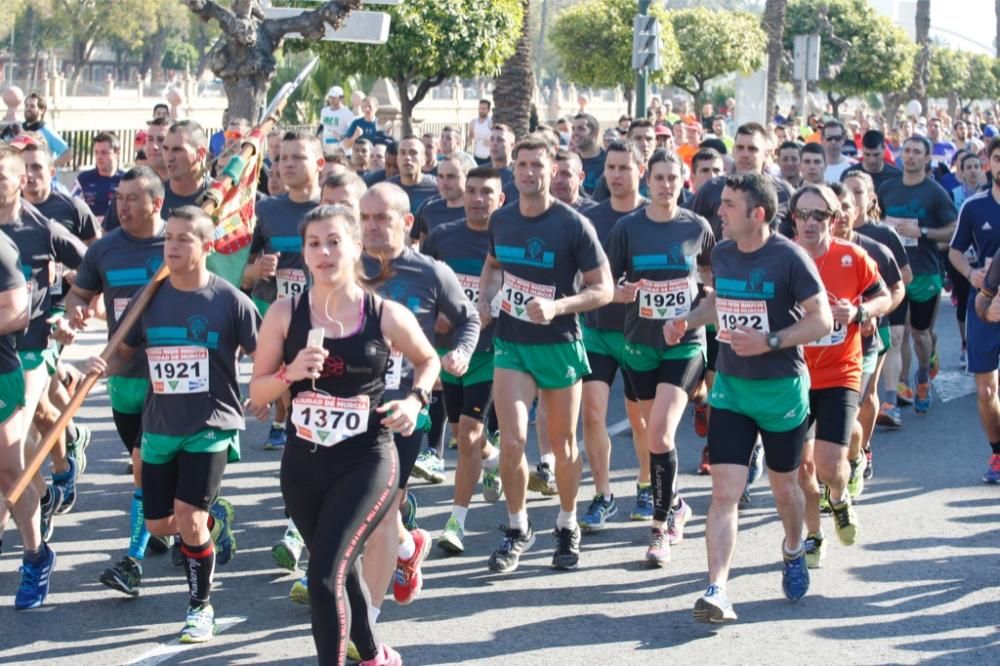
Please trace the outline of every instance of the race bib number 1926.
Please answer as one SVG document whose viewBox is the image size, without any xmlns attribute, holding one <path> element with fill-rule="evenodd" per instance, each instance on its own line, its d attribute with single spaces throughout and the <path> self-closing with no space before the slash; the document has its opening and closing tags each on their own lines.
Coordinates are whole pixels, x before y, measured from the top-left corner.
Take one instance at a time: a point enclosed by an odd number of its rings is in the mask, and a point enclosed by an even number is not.
<svg viewBox="0 0 1000 666">
<path fill-rule="evenodd" d="M 159 394 L 178 394 L 207 393 L 209 389 L 209 352 L 205 347 L 185 346 L 151 347 L 146 350 L 149 368 L 149 376 L 153 392 Z"/>
<path fill-rule="evenodd" d="M 692 297 L 692 283 L 687 277 L 673 280 L 657 281 L 643 279 L 640 283 L 637 296 L 640 318 L 662 320 L 668 320 L 677 318 L 690 312 Z"/>
<path fill-rule="evenodd" d="M 766 334 L 770 332 L 766 301 L 717 298 L 716 305 L 719 322 L 718 341 L 729 344 L 732 331 L 742 327 L 748 327 Z"/>
<path fill-rule="evenodd" d="M 369 398 L 365 395 L 348 398 L 335 397 L 313 392 L 303 392 L 293 399 L 291 419 L 298 437 L 320 446 L 329 447 L 366 431 L 369 417 Z"/>
</svg>

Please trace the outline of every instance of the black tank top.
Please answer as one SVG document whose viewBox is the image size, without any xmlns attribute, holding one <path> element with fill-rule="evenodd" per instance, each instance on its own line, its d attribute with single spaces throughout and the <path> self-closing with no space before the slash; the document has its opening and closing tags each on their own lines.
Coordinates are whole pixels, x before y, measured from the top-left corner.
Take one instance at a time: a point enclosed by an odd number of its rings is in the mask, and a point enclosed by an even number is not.
<svg viewBox="0 0 1000 666">
<path fill-rule="evenodd" d="M 373 411 L 380 404 L 385 387 L 384 377 L 389 360 L 390 350 L 381 330 L 381 303 L 376 308 L 375 297 L 366 291 L 363 301 L 363 319 L 358 330 L 342 338 L 324 337 L 324 347 L 329 353 L 319 378 L 315 380 L 315 390 L 334 397 L 349 398 L 363 395 L 368 396 L 370 407 L 367 435 L 388 433 L 379 422 L 384 416 Z M 293 305 L 293 311 L 284 347 L 284 362 L 289 365 L 306 345 L 309 331 L 313 327 L 310 314 L 308 293 L 306 289 Z M 308 379 L 293 382 L 289 388 L 293 401 L 299 393 L 314 391 L 314 382 Z M 312 446 L 312 443 L 297 438 L 290 414 L 287 429 L 291 438 L 304 445 Z"/>
</svg>

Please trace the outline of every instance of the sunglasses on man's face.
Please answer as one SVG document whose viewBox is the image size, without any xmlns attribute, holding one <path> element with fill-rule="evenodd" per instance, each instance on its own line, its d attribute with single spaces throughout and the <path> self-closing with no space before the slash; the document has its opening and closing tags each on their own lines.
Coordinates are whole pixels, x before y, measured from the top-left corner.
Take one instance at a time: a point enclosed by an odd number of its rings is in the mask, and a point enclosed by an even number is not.
<svg viewBox="0 0 1000 666">
<path fill-rule="evenodd" d="M 830 210 L 812 209 L 796 209 L 794 213 L 795 217 L 804 221 L 810 219 L 810 218 L 817 222 L 826 222 L 834 215 Z"/>
</svg>

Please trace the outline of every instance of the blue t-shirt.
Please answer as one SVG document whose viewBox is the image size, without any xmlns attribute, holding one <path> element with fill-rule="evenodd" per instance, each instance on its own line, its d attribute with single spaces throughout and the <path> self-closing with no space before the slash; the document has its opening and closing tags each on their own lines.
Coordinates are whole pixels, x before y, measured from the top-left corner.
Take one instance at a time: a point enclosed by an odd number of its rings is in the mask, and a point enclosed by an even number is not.
<svg viewBox="0 0 1000 666">
<path fill-rule="evenodd" d="M 123 171 L 117 170 L 112 176 L 103 176 L 95 169 L 80 172 L 72 190 L 72 194 L 81 198 L 95 215 L 103 218 L 113 202 Z"/>
<path fill-rule="evenodd" d="M 374 142 L 378 130 L 375 121 L 369 121 L 362 117 L 358 117 L 353 120 L 344 136 L 348 138 L 354 137 L 355 132 L 359 127 L 362 131 L 361 138 L 365 138 Z"/>
</svg>

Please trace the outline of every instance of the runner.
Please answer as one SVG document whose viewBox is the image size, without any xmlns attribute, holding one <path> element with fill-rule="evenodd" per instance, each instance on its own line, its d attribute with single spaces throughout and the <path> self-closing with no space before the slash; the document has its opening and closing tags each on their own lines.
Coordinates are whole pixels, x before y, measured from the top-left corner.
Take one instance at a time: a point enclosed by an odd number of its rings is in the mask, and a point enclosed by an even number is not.
<svg viewBox="0 0 1000 666">
<path fill-rule="evenodd" d="M 737 505 L 746 483 L 749 462 L 758 437 L 762 439 L 769 471 L 768 476 L 784 529 L 782 587 L 787 598 L 794 601 L 805 595 L 809 586 L 802 536 L 804 497 L 796 479 L 808 422 L 808 377 L 801 346 L 831 333 L 832 317 L 818 272 L 807 254 L 790 241 L 771 231 L 770 222 L 778 212 L 778 196 L 771 179 L 752 172 L 726 177 L 719 209 L 727 240 L 719 244 L 711 255 L 715 289 L 688 316 L 670 321 L 663 328 L 667 344 L 678 344 L 687 330 L 697 328 L 716 318 L 720 324 L 718 370 L 709 400 L 713 410 L 708 436 L 712 466 L 712 499 L 706 523 L 709 577 L 707 592 L 695 603 L 694 618 L 700 622 L 720 623 L 738 619 L 725 591 L 736 543 Z M 737 133 L 736 145 L 749 134 Z"/>
<path fill-rule="evenodd" d="M 926 169 L 932 158 L 931 144 L 927 137 L 916 135 L 905 140 L 901 159 L 903 168 L 903 178 L 887 181 L 878 191 L 881 206 L 886 215 L 885 221 L 899 234 L 908 253 L 914 278 L 907 287 L 907 301 L 909 305 L 909 323 L 918 365 L 915 375 L 914 411 L 919 414 L 926 413 L 932 403 L 930 369 L 934 352 L 932 329 L 943 284 L 941 267 L 937 257 L 937 243 L 950 241 L 954 231 L 957 212 L 947 192 L 932 179 L 927 177 Z M 905 388 L 906 376 L 898 378 Z"/>
<path fill-rule="evenodd" d="M 554 148 L 544 140 L 532 135 L 514 147 L 515 181 L 521 196 L 517 206 L 506 206 L 491 218 L 489 251 L 480 280 L 479 312 L 485 326 L 492 320 L 491 302 L 501 292 L 501 310 L 495 333 L 495 403 L 501 431 L 501 471 L 510 522 L 500 545 L 488 561 L 491 571 L 508 574 L 516 569 L 521 555 L 534 544 L 535 535 L 524 506 L 529 474 L 523 451 L 527 440 L 528 409 L 537 392 L 547 419 L 548 439 L 553 451 L 560 507 L 556 525 L 558 544 L 552 562 L 555 568 L 572 569 L 578 566 L 580 533 L 575 508 L 581 472 L 575 433 L 580 404 L 582 377 L 590 372 L 575 313 L 595 309 L 610 302 L 614 291 L 605 255 L 590 222 L 549 194 L 550 182 L 557 170 Z M 580 272 L 584 287 L 578 293 L 575 282 Z"/>
<path fill-rule="evenodd" d="M 361 226 L 367 273 L 373 274 L 378 266 L 384 266 L 392 275 L 377 288 L 381 296 L 405 306 L 413 313 L 428 340 L 433 338 L 436 322 L 442 314 L 454 327 L 454 346 L 441 359 L 441 369 L 459 378 L 467 372 L 479 337 L 480 323 L 474 307 L 466 296 L 453 271 L 444 264 L 425 257 L 409 247 L 406 241 L 413 219 L 405 193 L 397 186 L 388 183 L 375 185 L 360 200 Z M 420 567 L 431 547 L 431 537 L 425 529 L 407 530 L 399 511 L 390 511 L 378 524 L 366 552 L 364 577 L 372 596 L 372 603 L 376 620 L 389 582 L 393 579 L 393 595 L 398 604 L 409 604 L 420 594 L 423 582 Z M 402 400 L 415 391 L 426 410 L 432 397 L 411 365 L 402 361 L 399 350 L 392 353 L 385 381 L 386 394 L 389 399 Z M 418 455 L 428 419 L 424 412 L 416 432 L 397 433 L 395 439 L 399 460 L 398 486 L 401 499 L 406 500 L 405 488 Z M 416 507 L 414 498 L 408 512 L 415 515 Z"/>
<path fill-rule="evenodd" d="M 320 111 L 320 125 L 319 129 L 322 139 L 324 148 L 340 145 L 356 117 L 350 109 L 343 105 L 344 93 L 343 88 L 335 85 L 328 90 L 326 99 L 327 105 Z"/>
<path fill-rule="evenodd" d="M 478 166 L 488 166 L 491 161 L 491 152 L 490 147 L 493 124 L 493 119 L 490 113 L 492 105 L 488 99 L 480 99 L 477 117 L 469 124 L 466 144 Z"/>
<path fill-rule="evenodd" d="M 807 344 L 804 351 L 810 378 L 809 397 L 809 426 L 799 468 L 799 483 L 805 495 L 806 561 L 810 568 L 820 568 L 825 552 L 820 512 L 821 495 L 828 501 L 833 513 L 838 537 L 843 545 L 852 546 L 858 537 L 859 523 L 847 486 L 849 478 L 848 450 L 855 427 L 860 439 L 860 426 L 857 422 L 862 371 L 861 327 L 891 309 L 891 297 L 879 275 L 877 264 L 860 246 L 831 236 L 834 219 L 842 214 L 840 200 L 827 186 L 807 184 L 797 191 L 791 203 L 796 229 L 796 243 L 811 256 L 821 277 L 833 316 L 833 331 Z M 818 482 L 824 483 L 825 491 L 821 492 Z"/>
<path fill-rule="evenodd" d="M 416 213 L 410 237 L 416 246 L 421 244 L 436 227 L 443 224 L 463 219 L 465 215 L 463 204 L 463 196 L 468 169 L 467 161 L 455 156 L 446 156 L 439 161 L 436 182 L 439 196 L 426 200 Z"/>
<path fill-rule="evenodd" d="M 690 395 L 703 376 L 705 368 L 705 335 L 703 327 L 688 331 L 678 346 L 666 346 L 663 334 L 664 322 L 688 314 L 696 293 L 696 275 L 701 274 L 703 283 L 711 283 L 710 256 L 716 242 L 706 220 L 677 206 L 677 196 L 683 184 L 683 163 L 675 154 L 657 150 L 650 161 L 648 173 L 651 201 L 646 207 L 622 218 L 612 230 L 608 242 L 608 256 L 613 278 L 624 277 L 624 282 L 616 291 L 616 301 L 628 303 L 624 319 L 625 370 L 636 395 L 646 428 L 643 449 L 638 454 L 654 470 L 651 478 L 652 532 L 644 560 L 651 566 L 663 566 L 670 561 L 670 546 L 683 540 L 683 529 L 693 512 L 676 491 L 677 471 L 676 431 Z M 608 166 L 614 163 L 614 153 L 609 152 Z M 614 189 L 614 176 L 608 180 Z"/>
<path fill-rule="evenodd" d="M 551 181 L 550 192 L 553 197 L 582 214 L 598 203 L 582 192 L 582 185 L 585 175 L 580 157 L 575 153 L 561 149 L 556 152 L 555 160 L 557 167 L 556 173 Z"/>
<path fill-rule="evenodd" d="M 318 205 L 320 197 L 319 173 L 325 163 L 321 153 L 321 144 L 316 137 L 302 130 L 286 132 L 282 140 L 279 167 L 282 181 L 287 189 L 287 193 L 259 201 L 256 207 L 257 222 L 250 247 L 249 260 L 243 275 L 243 286 L 252 286 L 251 296 L 262 317 L 277 298 L 301 294 L 308 286 L 301 253 L 302 249 L 298 226 L 308 213 Z M 285 446 L 288 398 L 275 401 L 275 418 L 264 446 L 265 450 L 280 450 Z"/>
<path fill-rule="evenodd" d="M 985 483 L 1000 483 L 1000 403 L 998 399 L 997 367 L 1000 362 L 1000 331 L 992 304 L 997 291 L 996 270 L 992 268 L 993 260 L 1000 248 L 1000 170 L 1000 139 L 992 138 L 987 151 L 993 184 L 990 190 L 971 196 L 962 206 L 955 232 L 950 244 L 949 259 L 956 270 L 970 281 L 975 290 L 970 296 L 971 306 L 967 315 L 968 339 L 968 371 L 975 374 L 977 393 L 977 405 L 981 424 L 992 449 L 989 468 L 982 478 Z M 972 249 L 976 258 L 970 263 L 967 253 Z"/>
<path fill-rule="evenodd" d="M 414 136 L 409 136 L 400 141 L 398 149 L 398 175 L 388 178 L 387 182 L 397 185 L 407 194 L 411 208 L 410 213 L 414 216 L 425 201 L 438 195 L 437 181 L 435 177 L 421 172 L 421 164 L 424 157 L 424 149 L 420 139 Z"/>
<path fill-rule="evenodd" d="M 604 528 L 607 520 L 617 514 L 618 506 L 611 491 L 610 472 L 611 440 L 606 426 L 611 389 L 616 375 L 621 371 L 624 388 L 625 405 L 639 468 L 636 486 L 636 502 L 629 516 L 631 520 L 648 520 L 653 518 L 654 506 L 650 477 L 649 459 L 646 453 L 646 414 L 642 414 L 636 389 L 626 369 L 628 358 L 625 338 L 622 332 L 629 308 L 628 301 L 617 298 L 615 302 L 584 314 L 582 336 L 591 370 L 583 379 L 582 401 L 584 444 L 594 483 L 594 496 L 586 511 L 579 519 L 579 526 L 586 531 L 596 531 Z M 611 192 L 611 198 L 586 210 L 585 215 L 591 222 L 604 249 L 608 249 L 609 236 L 618 221 L 648 203 L 638 192 L 639 182 L 645 176 L 646 167 L 637 148 L 631 143 L 616 141 L 609 145 L 605 157 L 603 176 Z M 615 279 L 624 271 L 612 274 Z"/>
<path fill-rule="evenodd" d="M 606 154 L 599 141 L 600 129 L 600 124 L 594 116 L 581 112 L 574 117 L 572 127 L 572 143 L 574 150 L 580 157 L 585 176 L 582 186 L 583 192 L 589 196 L 593 193 L 598 181 L 604 173 L 604 166 Z"/>
<path fill-rule="evenodd" d="M 844 125 L 838 120 L 830 119 L 825 122 L 822 128 L 823 148 L 825 152 L 826 164 L 825 169 L 824 182 L 839 182 L 842 174 L 856 162 L 844 156 L 843 152 L 845 143 L 849 137 Z"/>
<path fill-rule="evenodd" d="M 119 167 L 121 146 L 118 137 L 110 132 L 98 132 L 93 139 L 93 150 L 96 168 L 82 171 L 79 173 L 71 191 L 72 195 L 81 197 L 93 214 L 102 219 L 113 205 L 115 192 L 123 172 Z"/>
<path fill-rule="evenodd" d="M 159 215 L 163 202 L 163 184 L 151 168 L 137 166 L 124 174 L 116 194 L 116 207 L 121 226 L 105 235 L 87 250 L 66 303 L 69 324 L 76 330 L 84 330 L 95 313 L 90 304 L 96 296 L 102 295 L 108 322 L 108 339 L 114 334 L 131 298 L 144 287 L 163 262 L 164 242 L 164 225 Z M 114 370 L 108 378 L 107 385 L 115 427 L 132 460 L 135 491 L 131 503 L 128 553 L 114 566 L 104 571 L 100 578 L 102 584 L 131 596 L 138 596 L 142 577 L 142 563 L 150 536 L 144 518 L 141 453 L 143 403 L 150 382 L 138 357 L 128 364 Z"/>
<path fill-rule="evenodd" d="M 469 362 L 469 369 L 461 378 L 442 371 L 443 397 L 449 423 L 458 443 L 458 457 L 451 514 L 436 544 L 448 553 L 464 552 L 465 519 L 476 485 L 482 470 L 483 495 L 487 502 L 497 502 L 503 492 L 499 472 L 499 448 L 487 439 L 484 421 L 491 398 L 493 378 L 493 326 L 481 329 L 476 349 Z M 455 271 L 467 297 L 475 306 L 479 297 L 479 278 L 488 249 L 487 227 L 491 216 L 503 203 L 500 174 L 493 168 L 480 167 L 470 171 L 465 180 L 464 203 L 466 219 L 441 225 L 429 235 L 422 248 L 422 253 L 446 264 Z M 442 358 L 452 346 L 450 332 L 438 335 L 436 345 Z"/>
<path fill-rule="evenodd" d="M 25 468 L 25 460 L 32 450 L 26 446 L 25 432 L 30 424 L 31 411 L 27 410 L 25 375 L 16 348 L 16 339 L 29 325 L 33 298 L 22 270 L 18 247 L 6 234 L 0 234 L 0 394 L 4 406 L 0 410 L 0 490 L 6 497 Z M 21 580 L 15 598 L 15 609 L 21 610 L 40 607 L 48 596 L 51 575 L 56 563 L 56 555 L 42 537 L 40 526 L 40 503 L 43 487 L 40 474 L 25 489 L 19 500 L 10 510 L 18 527 L 24 551 L 20 572 Z M 22 212 L 19 195 L 26 181 L 23 160 L 15 149 L 0 144 L 0 221 L 19 223 Z"/>
<path fill-rule="evenodd" d="M 404 307 L 370 294 L 373 283 L 360 274 L 362 247 L 358 219 L 345 207 L 320 206 L 306 216 L 301 230 L 305 263 L 313 285 L 294 297 L 277 301 L 263 321 L 251 388 L 252 403 L 261 407 L 291 391 L 293 408 L 288 422 L 296 427 L 283 454 L 281 470 L 282 495 L 311 552 L 307 573 L 313 635 L 319 664 L 344 664 L 350 635 L 366 664 L 401 665 L 399 654 L 377 641 L 358 557 L 384 515 L 395 513 L 395 491 L 399 484 L 400 464 L 389 431 L 411 435 L 440 365 L 412 314 Z M 381 404 L 392 351 L 398 348 L 413 369 L 411 391 L 403 398 Z M 321 330 L 322 342 L 313 338 Z"/>
<path fill-rule="evenodd" d="M 252 355 L 256 348 L 259 316 L 250 299 L 207 269 L 206 259 L 214 244 L 214 224 L 208 215 L 195 206 L 181 206 L 173 210 L 165 225 L 164 260 L 170 270 L 169 278 L 158 290 L 109 363 L 97 355 L 89 360 L 86 372 L 104 375 L 129 366 L 135 357 L 147 361 L 151 390 L 146 393 L 142 416 L 142 490 L 146 526 L 150 533 L 165 538 L 180 532 L 189 588 L 189 603 L 180 643 L 201 643 L 210 640 L 215 632 L 214 611 L 210 601 L 215 565 L 227 563 L 237 547 L 232 533 L 233 507 L 218 495 L 226 463 L 239 460 L 239 431 L 245 428 L 238 378 L 237 358 L 244 353 Z"/>
</svg>

